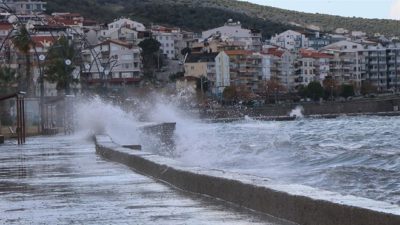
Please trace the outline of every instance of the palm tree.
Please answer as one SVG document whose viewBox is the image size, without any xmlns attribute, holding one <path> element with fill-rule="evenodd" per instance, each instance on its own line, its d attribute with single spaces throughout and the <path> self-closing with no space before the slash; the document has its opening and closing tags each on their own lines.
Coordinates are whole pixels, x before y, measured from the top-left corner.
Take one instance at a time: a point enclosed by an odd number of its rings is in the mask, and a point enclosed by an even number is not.
<svg viewBox="0 0 400 225">
<path fill-rule="evenodd" d="M 16 76 L 16 71 L 7 67 L 4 67 L 0 68 L 0 96 L 10 94 L 16 91 L 16 85 L 17 81 Z M 9 109 L 12 103 L 11 101 L 3 101 L 1 102 L 0 103 L 0 127 L 1 129 L 1 124 L 6 125 L 11 125 L 12 121 Z"/>
<path fill-rule="evenodd" d="M 20 88 L 21 88 L 27 92 L 27 96 L 33 96 L 34 92 L 33 83 L 33 78 L 31 74 L 31 64 L 30 51 L 33 45 L 29 32 L 25 26 L 21 25 L 19 29 L 17 31 L 12 37 L 12 41 L 14 45 L 18 50 L 21 53 L 25 56 L 25 77 L 22 77 L 22 84 Z"/>
<path fill-rule="evenodd" d="M 52 45 L 48 52 L 45 71 L 45 79 L 52 83 L 56 83 L 56 87 L 58 91 L 65 90 L 65 94 L 70 94 L 70 85 L 78 80 L 73 78 L 72 74 L 75 68 L 74 59 L 75 61 L 75 52 L 76 52 L 74 47 L 65 36 L 62 36 Z"/>
<path fill-rule="evenodd" d="M 13 92 L 15 92 L 15 85 L 17 80 L 16 77 L 16 71 L 12 69 L 7 67 L 2 67 L 4 68 L 0 68 L 0 94 L 7 94 Z"/>
</svg>

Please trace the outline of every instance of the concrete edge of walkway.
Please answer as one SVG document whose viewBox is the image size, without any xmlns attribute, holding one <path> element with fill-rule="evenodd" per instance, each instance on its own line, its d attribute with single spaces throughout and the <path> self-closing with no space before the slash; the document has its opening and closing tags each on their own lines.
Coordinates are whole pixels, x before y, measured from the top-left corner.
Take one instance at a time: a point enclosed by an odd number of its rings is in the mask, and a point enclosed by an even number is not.
<svg viewBox="0 0 400 225">
<path fill-rule="evenodd" d="M 95 139 L 97 153 L 107 159 L 124 164 L 142 173 L 164 181 L 179 188 L 190 192 L 202 194 L 234 203 L 241 206 L 300 224 L 317 225 L 400 225 L 400 207 L 388 203 L 352 196 L 346 196 L 301 185 L 277 185 L 265 178 L 254 176 L 244 175 L 217 170 L 212 170 L 196 167 L 181 166 L 178 161 L 149 153 L 128 149 L 114 143 L 110 137 L 105 135 L 97 135 Z"/>
</svg>

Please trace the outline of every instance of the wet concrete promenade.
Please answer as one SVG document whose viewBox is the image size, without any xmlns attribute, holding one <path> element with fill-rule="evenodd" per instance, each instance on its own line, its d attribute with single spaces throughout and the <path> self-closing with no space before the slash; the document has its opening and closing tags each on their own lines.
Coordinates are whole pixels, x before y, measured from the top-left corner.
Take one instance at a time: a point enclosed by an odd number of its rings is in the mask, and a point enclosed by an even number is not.
<svg viewBox="0 0 400 225">
<path fill-rule="evenodd" d="M 104 160 L 95 154 L 94 143 L 71 137 L 60 136 L 51 138 L 38 138 L 28 139 L 25 146 L 19 147 L 10 142 L 0 146 L 0 224 L 175 224 L 274 224 L 278 225 L 289 224 L 262 214 L 255 213 L 223 202 L 180 191 L 145 176 L 139 175 L 126 166 Z"/>
</svg>

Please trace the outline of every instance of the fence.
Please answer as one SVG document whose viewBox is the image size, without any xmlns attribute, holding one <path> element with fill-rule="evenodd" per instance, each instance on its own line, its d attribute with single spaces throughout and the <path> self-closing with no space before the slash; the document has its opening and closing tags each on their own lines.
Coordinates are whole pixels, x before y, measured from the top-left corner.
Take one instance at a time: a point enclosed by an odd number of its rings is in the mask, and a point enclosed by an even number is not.
<svg viewBox="0 0 400 225">
<path fill-rule="evenodd" d="M 41 134 L 46 135 L 53 135 L 62 132 L 69 134 L 74 132 L 74 110 L 75 98 L 72 96 L 64 96 L 60 97 L 45 97 L 41 105 L 40 98 L 26 98 L 23 104 L 25 111 L 24 110 L 26 132 L 27 136 L 37 135 Z M 0 102 L 0 135 L 3 135 L 8 138 L 12 138 L 17 136 L 18 126 L 19 128 L 17 108 L 18 105 L 16 99 L 8 99 Z"/>
</svg>

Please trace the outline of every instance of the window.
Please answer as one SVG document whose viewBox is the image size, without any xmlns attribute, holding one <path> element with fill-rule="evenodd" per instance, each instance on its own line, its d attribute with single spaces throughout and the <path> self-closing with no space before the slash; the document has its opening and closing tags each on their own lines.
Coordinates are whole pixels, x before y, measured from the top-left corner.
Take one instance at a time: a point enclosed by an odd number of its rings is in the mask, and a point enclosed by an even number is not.
<svg viewBox="0 0 400 225">
<path fill-rule="evenodd" d="M 133 60 L 134 56 L 130 54 L 125 54 L 127 55 L 122 55 L 121 59 L 124 60 Z"/>
<path fill-rule="evenodd" d="M 124 63 L 123 65 L 123 69 L 127 69 L 131 68 L 131 65 L 133 64 L 128 63 Z"/>
</svg>

